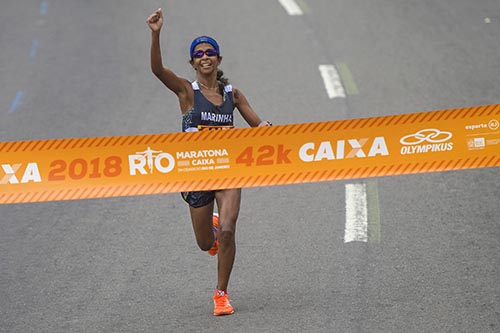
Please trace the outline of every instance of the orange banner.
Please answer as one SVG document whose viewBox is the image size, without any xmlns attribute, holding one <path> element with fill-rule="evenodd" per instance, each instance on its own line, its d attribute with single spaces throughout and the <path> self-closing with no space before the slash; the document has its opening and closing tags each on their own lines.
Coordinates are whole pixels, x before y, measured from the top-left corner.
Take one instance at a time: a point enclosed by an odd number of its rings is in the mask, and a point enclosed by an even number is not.
<svg viewBox="0 0 500 333">
<path fill-rule="evenodd" d="M 198 190 L 264 186 L 407 174 L 500 166 L 500 104 L 467 108 L 370 118 L 266 127 L 149 135 L 45 140 L 0 143 L 0 204 L 139 195 Z"/>
</svg>

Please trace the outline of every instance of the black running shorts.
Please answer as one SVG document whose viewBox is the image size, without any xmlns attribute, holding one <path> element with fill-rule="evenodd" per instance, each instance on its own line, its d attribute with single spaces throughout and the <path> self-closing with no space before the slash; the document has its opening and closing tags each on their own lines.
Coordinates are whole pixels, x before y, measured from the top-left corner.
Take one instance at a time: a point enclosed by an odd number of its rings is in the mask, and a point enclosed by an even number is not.
<svg viewBox="0 0 500 333">
<path fill-rule="evenodd" d="M 192 192 L 181 192 L 182 197 L 191 207 L 196 208 L 202 207 L 207 205 L 213 202 L 215 198 L 215 191 L 196 191 Z"/>
</svg>

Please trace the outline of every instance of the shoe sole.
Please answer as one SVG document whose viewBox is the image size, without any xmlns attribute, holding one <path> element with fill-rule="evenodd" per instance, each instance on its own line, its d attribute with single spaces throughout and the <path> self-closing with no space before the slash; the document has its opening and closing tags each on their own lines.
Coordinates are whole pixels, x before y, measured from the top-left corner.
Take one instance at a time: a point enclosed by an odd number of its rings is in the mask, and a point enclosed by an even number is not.
<svg viewBox="0 0 500 333">
<path fill-rule="evenodd" d="M 214 316 L 222 316 L 234 314 L 234 309 L 233 311 L 226 313 L 220 313 L 218 314 L 214 313 Z"/>
</svg>

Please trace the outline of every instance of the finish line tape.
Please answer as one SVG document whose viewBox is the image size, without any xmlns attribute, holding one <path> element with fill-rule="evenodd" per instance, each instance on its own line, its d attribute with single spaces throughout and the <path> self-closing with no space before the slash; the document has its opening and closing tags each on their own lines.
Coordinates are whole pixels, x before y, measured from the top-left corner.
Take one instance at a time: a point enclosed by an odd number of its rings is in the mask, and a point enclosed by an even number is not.
<svg viewBox="0 0 500 333">
<path fill-rule="evenodd" d="M 500 166 L 500 104 L 475 107 L 370 118 L 266 127 L 150 135 L 59 139 L 0 143 L 0 204 L 155 194 L 185 191 L 264 186 L 432 172 Z"/>
</svg>

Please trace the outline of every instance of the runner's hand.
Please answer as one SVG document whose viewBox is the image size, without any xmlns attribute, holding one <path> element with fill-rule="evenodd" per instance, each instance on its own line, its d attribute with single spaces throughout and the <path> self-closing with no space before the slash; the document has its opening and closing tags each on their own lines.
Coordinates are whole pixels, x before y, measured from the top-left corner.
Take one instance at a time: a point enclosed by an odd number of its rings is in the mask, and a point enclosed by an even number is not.
<svg viewBox="0 0 500 333">
<path fill-rule="evenodd" d="M 148 17 L 147 22 L 148 26 L 150 27 L 152 31 L 156 32 L 160 30 L 162 26 L 163 22 L 163 18 L 162 9 L 158 8 L 155 12 Z"/>
</svg>

